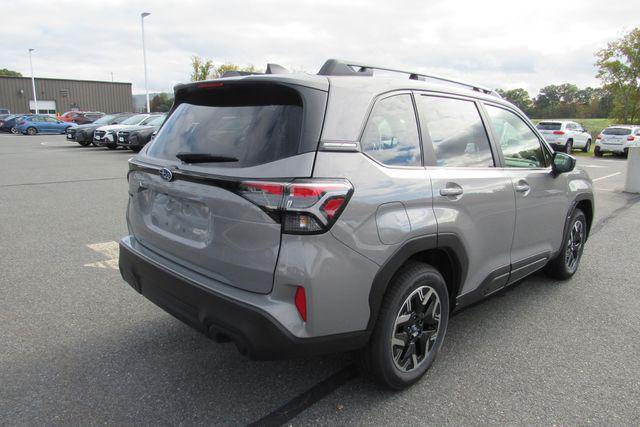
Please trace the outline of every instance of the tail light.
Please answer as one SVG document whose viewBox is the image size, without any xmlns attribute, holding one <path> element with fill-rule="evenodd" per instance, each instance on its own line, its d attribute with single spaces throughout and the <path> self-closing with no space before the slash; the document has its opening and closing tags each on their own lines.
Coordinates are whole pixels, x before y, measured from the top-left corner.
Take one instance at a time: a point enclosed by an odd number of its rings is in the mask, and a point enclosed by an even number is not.
<svg viewBox="0 0 640 427">
<path fill-rule="evenodd" d="M 601 140 L 603 138 L 601 134 L 599 134 L 596 138 L 597 140 Z"/>
<path fill-rule="evenodd" d="M 628 136 L 627 139 L 627 141 L 634 141 L 635 139 L 635 137 L 633 136 Z"/>
<path fill-rule="evenodd" d="M 352 185 L 347 180 L 329 180 L 308 179 L 289 182 L 257 181 L 242 181 L 236 191 L 239 195 L 259 206 L 275 220 L 281 224 L 283 233 L 292 234 L 316 234 L 326 232 L 335 222 L 345 207 L 353 191 Z"/>
<path fill-rule="evenodd" d="M 23 121 L 20 121 L 19 120 L 18 125 L 23 125 L 27 122 Z"/>
<path fill-rule="evenodd" d="M 566 133 L 563 131 L 554 131 L 553 134 L 556 135 L 563 135 Z"/>
</svg>

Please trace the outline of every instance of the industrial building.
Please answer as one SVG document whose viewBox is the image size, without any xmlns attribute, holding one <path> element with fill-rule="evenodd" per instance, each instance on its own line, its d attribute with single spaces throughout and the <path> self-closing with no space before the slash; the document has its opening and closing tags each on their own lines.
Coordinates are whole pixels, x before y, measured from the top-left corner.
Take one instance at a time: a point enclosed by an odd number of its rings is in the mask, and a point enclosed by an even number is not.
<svg viewBox="0 0 640 427">
<path fill-rule="evenodd" d="M 132 83 L 44 78 L 35 78 L 36 94 L 39 113 L 44 114 L 50 114 L 63 113 L 70 110 L 77 109 L 85 111 L 99 111 L 107 113 L 133 111 Z M 0 108 L 7 108 L 13 113 L 20 113 L 35 112 L 31 77 L 14 77 L 0 76 Z"/>
</svg>

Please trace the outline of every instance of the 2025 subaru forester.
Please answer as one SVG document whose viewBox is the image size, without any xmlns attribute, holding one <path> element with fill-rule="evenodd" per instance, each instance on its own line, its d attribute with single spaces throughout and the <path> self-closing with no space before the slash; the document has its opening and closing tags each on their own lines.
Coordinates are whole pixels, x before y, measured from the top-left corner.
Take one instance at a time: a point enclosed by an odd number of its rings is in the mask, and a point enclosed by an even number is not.
<svg viewBox="0 0 640 427">
<path fill-rule="evenodd" d="M 521 111 L 491 91 L 478 86 L 420 74 L 380 76 L 377 70 L 396 71 L 352 62 L 328 60 L 317 75 L 287 73 L 281 67 L 270 65 L 265 75 L 242 75 L 175 86 L 175 103 L 155 139 L 130 161 L 127 219 L 130 234 L 120 241 L 120 268 L 123 278 L 136 290 L 173 315 L 215 339 L 234 341 L 241 352 L 255 359 L 269 359 L 357 350 L 360 366 L 382 385 L 399 389 L 416 382 L 432 364 L 444 340 L 450 313 L 497 291 L 544 267 L 554 278 L 567 279 L 576 273 L 592 222 L 594 205 L 591 181 L 585 172 L 575 169 L 575 158 L 552 150 Z"/>
</svg>

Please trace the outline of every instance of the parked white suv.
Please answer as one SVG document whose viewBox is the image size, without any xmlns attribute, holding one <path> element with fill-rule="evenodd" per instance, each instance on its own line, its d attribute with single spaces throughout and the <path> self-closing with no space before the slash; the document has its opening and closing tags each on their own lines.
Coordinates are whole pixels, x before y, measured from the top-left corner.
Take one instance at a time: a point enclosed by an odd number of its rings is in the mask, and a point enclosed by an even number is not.
<svg viewBox="0 0 640 427">
<path fill-rule="evenodd" d="M 601 157 L 606 152 L 611 152 L 609 153 L 628 155 L 628 148 L 631 146 L 636 146 L 640 144 L 640 126 L 632 125 L 616 125 L 605 128 L 597 137 L 594 151 L 594 156 Z"/>
<path fill-rule="evenodd" d="M 588 152 L 591 146 L 592 138 L 590 134 L 586 131 L 582 125 L 576 122 L 570 121 L 556 120 L 558 121 L 545 121 L 539 122 L 536 126 L 547 142 L 557 151 L 561 151 L 569 153 L 574 149 L 582 149 L 583 152 Z"/>
</svg>

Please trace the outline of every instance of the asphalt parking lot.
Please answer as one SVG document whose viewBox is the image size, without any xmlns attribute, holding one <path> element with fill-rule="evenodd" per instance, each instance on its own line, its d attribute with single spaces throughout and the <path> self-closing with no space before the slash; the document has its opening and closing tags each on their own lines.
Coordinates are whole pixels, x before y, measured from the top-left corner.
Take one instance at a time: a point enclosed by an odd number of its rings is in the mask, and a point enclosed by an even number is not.
<svg viewBox="0 0 640 427">
<path fill-rule="evenodd" d="M 206 424 L 242 425 L 260 420 L 266 423 L 315 424 L 385 424 L 474 425 L 487 423 L 540 425 L 577 424 L 637 425 L 640 421 L 640 270 L 637 258 L 640 224 L 640 196 L 623 193 L 625 159 L 579 157 L 578 164 L 586 168 L 594 180 L 596 195 L 595 225 L 578 273 L 568 282 L 558 283 L 539 273 L 510 289 L 453 316 L 440 357 L 422 381 L 403 393 L 381 390 L 362 377 L 351 375 L 349 355 L 276 362 L 252 362 L 239 355 L 232 345 L 214 343 L 150 303 L 125 284 L 116 268 L 117 240 L 125 234 L 126 170 L 131 151 L 99 149 L 66 142 L 62 136 L 13 136 L 0 134 L 0 266 L 0 423 L 8 425 L 41 424 Z"/>
</svg>

